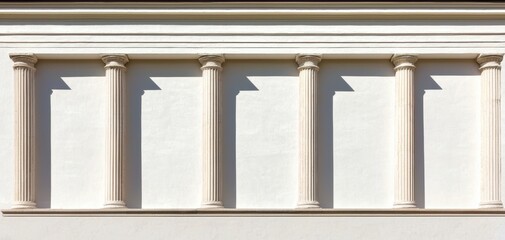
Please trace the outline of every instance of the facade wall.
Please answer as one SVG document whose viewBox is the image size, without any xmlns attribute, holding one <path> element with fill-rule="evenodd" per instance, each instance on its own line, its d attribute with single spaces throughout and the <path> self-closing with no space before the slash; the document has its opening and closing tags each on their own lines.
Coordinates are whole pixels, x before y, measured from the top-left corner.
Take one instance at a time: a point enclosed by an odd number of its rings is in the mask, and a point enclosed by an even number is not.
<svg viewBox="0 0 505 240">
<path fill-rule="evenodd" d="M 415 73 L 415 190 L 418 207 L 424 209 L 478 209 L 480 197 L 480 70 L 475 58 L 481 53 L 504 53 L 505 21 L 499 16 L 483 20 L 469 19 L 464 16 L 447 19 L 388 19 L 372 20 L 364 18 L 300 19 L 257 18 L 252 20 L 236 19 L 128 19 L 128 14 L 113 19 L 93 19 L 77 15 L 76 19 L 27 18 L 5 15 L 0 14 L 5 19 L 0 26 L 0 209 L 10 209 L 14 193 L 14 95 L 13 68 L 9 53 L 33 53 L 40 59 L 36 65 L 37 151 L 37 203 L 39 208 L 66 209 L 101 209 L 104 203 L 106 114 L 105 69 L 99 55 L 110 53 L 127 54 L 127 121 L 126 202 L 130 209 L 195 209 L 200 207 L 202 190 L 202 72 L 197 57 L 203 54 L 224 54 L 226 60 L 223 64 L 223 199 L 225 208 L 250 209 L 292 209 L 296 207 L 298 193 L 299 119 L 299 79 L 295 55 L 302 53 L 322 54 L 319 75 L 318 191 L 321 207 L 332 209 L 392 209 L 394 199 L 395 137 L 395 74 L 390 59 L 393 54 L 406 53 L 419 55 Z M 503 214 L 471 216 L 411 215 L 326 216 L 317 214 L 298 216 L 275 215 L 197 216 L 62 216 L 56 217 L 40 216 L 20 217 L 3 215 L 0 219 L 0 239 L 67 239 L 70 235 L 77 239 L 104 238 L 125 239 L 177 237 L 183 239 L 332 239 L 336 238 L 357 239 L 427 239 L 502 239 L 505 235 Z M 496 11 L 505 7 L 496 3 Z M 505 192 L 505 184 L 502 178 L 501 189 Z"/>
</svg>

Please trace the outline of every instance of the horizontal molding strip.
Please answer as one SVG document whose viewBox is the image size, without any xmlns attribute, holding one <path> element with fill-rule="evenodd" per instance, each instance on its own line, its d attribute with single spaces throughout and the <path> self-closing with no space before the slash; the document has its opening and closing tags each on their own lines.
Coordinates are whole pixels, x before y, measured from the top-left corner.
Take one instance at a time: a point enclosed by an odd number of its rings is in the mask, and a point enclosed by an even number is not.
<svg viewBox="0 0 505 240">
<path fill-rule="evenodd" d="M 186 3 L 164 4 L 119 4 L 95 3 L 70 5 L 66 4 L 55 5 L 51 4 L 36 4 L 32 5 L 9 3 L 0 4 L 0 18 L 12 19 L 27 18 L 45 18 L 49 19 L 76 18 L 128 19 L 139 18 L 154 18 L 205 19 L 235 19 L 254 18 L 287 19 L 292 18 L 301 19 L 306 18 L 319 19 L 323 18 L 350 19 L 374 19 L 378 18 L 393 19 L 413 19 L 424 17 L 443 19 L 452 19 L 456 18 L 463 19 L 493 19 L 505 18 L 505 5 L 500 3 L 453 4 L 419 3 L 404 4 L 378 3 L 357 4 L 347 3 L 321 3 L 317 4 L 299 3 L 251 3 L 242 5 L 235 3 L 202 3 L 196 4 Z"/>
<path fill-rule="evenodd" d="M 151 8 L 168 7 L 179 8 L 183 7 L 204 8 L 211 6 L 215 8 L 223 7 L 232 8 L 243 8 L 266 7 L 277 9 L 286 9 L 288 4 L 292 7 L 311 9 L 324 8 L 324 9 L 338 6 L 340 8 L 355 8 L 360 7 L 372 9 L 379 8 L 391 8 L 395 9 L 404 8 L 425 8 L 430 7 L 447 8 L 451 9 L 458 8 L 462 9 L 469 8 L 480 8 L 488 6 L 500 6 L 505 7 L 505 4 L 493 2 L 461 2 L 457 3 L 435 2 L 361 2 L 341 2 L 335 3 L 321 1 L 323 2 L 314 1 L 309 3 L 305 2 L 285 2 L 281 1 L 261 2 L 214 2 L 210 3 L 200 2 L 158 2 L 152 1 L 139 3 L 131 2 L 105 2 L 101 3 L 91 2 L 79 2 L 75 3 L 59 2 L 51 2 L 39 3 L 33 2 L 27 3 L 23 2 L 13 3 L 0 3 L 0 6 L 9 7 L 23 7 L 27 8 L 40 7 L 52 7 L 57 6 L 61 8 L 77 7 L 80 8 L 92 8 L 96 7 L 107 8 L 114 8 L 119 6 L 129 8 Z"/>
<path fill-rule="evenodd" d="M 221 21 L 196 20 L 178 21 L 167 21 L 161 20 L 157 21 L 99 20 L 84 20 L 68 22 L 64 20 L 36 20 L 4 20 L 0 26 L 0 35 L 4 36 L 19 35 L 68 35 L 75 36 L 88 35 L 92 36 L 109 35 L 123 35 L 140 36 L 145 35 L 168 36 L 213 36 L 229 35 L 242 36 L 313 36 L 317 35 L 338 36 L 387 36 L 396 35 L 400 36 L 445 35 L 451 36 L 456 35 L 505 35 L 505 27 L 501 20 L 491 21 L 477 21 L 473 20 L 463 21 L 432 21 L 424 20 L 402 21 L 357 21 L 353 20 L 345 21 L 335 21 L 329 20 L 313 21 L 297 20 L 283 21 L 268 20 L 262 21 L 235 21 L 231 23 L 225 20 Z M 37 28 L 27 28 L 26 25 L 33 25 Z"/>
<path fill-rule="evenodd" d="M 27 48 L 17 51 L 17 49 L 12 49 L 11 53 L 29 52 L 35 54 L 40 61 L 44 59 L 57 60 L 88 60 L 90 59 L 99 60 L 103 54 L 114 54 L 118 52 L 128 55 L 129 59 L 156 60 L 162 60 L 187 59 L 196 60 L 200 55 L 219 54 L 223 54 L 228 59 L 248 60 L 255 59 L 268 59 L 275 60 L 294 59 L 297 54 L 304 53 L 314 53 L 321 54 L 325 60 L 374 59 L 381 59 L 388 60 L 397 52 L 404 52 L 417 55 L 419 59 L 475 59 L 480 53 L 501 54 L 503 50 L 502 48 L 496 49 L 500 51 L 493 51 L 489 48 L 466 48 L 462 50 L 462 48 L 441 52 L 442 49 L 431 48 L 423 52 L 418 49 L 406 48 L 404 51 L 397 47 L 394 52 L 388 48 L 380 49 L 376 52 L 366 48 L 330 49 L 302 48 L 304 49 L 279 49 L 256 48 L 252 50 L 244 48 L 229 48 L 225 51 L 215 48 L 208 48 L 204 51 L 187 50 L 178 48 L 171 49 L 165 48 L 161 50 L 156 48 L 149 49 L 143 48 L 132 48 L 125 51 L 125 46 L 120 49 L 109 48 L 105 48 L 101 51 L 96 51 L 102 48 L 97 47 L 91 48 L 68 49 L 60 46 L 58 49 L 50 48 L 45 49 L 38 47 L 33 49 Z M 474 50 L 483 50 L 478 52 Z"/>
<path fill-rule="evenodd" d="M 90 47 L 93 48 L 146 48 L 167 48 L 193 49 L 197 49 L 220 48 L 220 52 L 226 52 L 226 49 L 231 49 L 235 48 L 248 49 L 268 48 L 267 54 L 272 51 L 269 49 L 297 49 L 320 48 L 328 49 L 333 53 L 330 49 L 353 48 L 359 48 L 363 49 L 368 48 L 374 49 L 387 48 L 391 49 L 408 48 L 422 48 L 429 49 L 442 48 L 433 52 L 446 53 L 445 49 L 478 48 L 497 48 L 504 49 L 505 42 L 464 43 L 433 43 L 429 44 L 423 43 L 278 43 L 280 44 L 272 43 L 194 43 L 140 43 L 100 42 L 88 43 L 84 42 L 80 43 L 67 43 L 63 42 L 43 43 L 31 42 L 27 43 L 11 42 L 0 42 L 4 48 L 25 47 L 43 48 L 52 47 L 70 48 L 77 49 Z M 338 51 L 346 53 L 350 51 L 343 50 Z M 205 52 L 205 50 L 200 50 L 200 52 Z M 121 47 L 117 46 L 121 43 Z"/>
<path fill-rule="evenodd" d="M 201 19 L 226 19 L 230 18 L 237 19 L 243 19 L 247 17 L 255 17 L 260 19 L 267 17 L 274 19 L 287 19 L 291 18 L 300 19 L 308 18 L 315 19 L 325 19 L 329 18 L 346 19 L 356 19 L 354 18 L 367 19 L 377 18 L 384 19 L 413 19 L 421 17 L 434 17 L 438 19 L 501 19 L 505 18 L 505 9 L 458 10 L 440 9 L 375 9 L 336 9 L 322 10 L 276 9 L 272 10 L 268 9 L 200 9 L 196 10 L 190 9 L 0 9 L 0 18 L 15 19 L 15 18 L 32 19 L 39 17 L 47 19 L 72 18 L 87 18 L 120 19 L 133 19 L 145 17 L 158 18 L 167 18 L 186 19 L 190 18 Z"/>
<path fill-rule="evenodd" d="M 418 37 L 430 37 L 434 36 L 453 37 L 460 37 L 471 36 L 486 37 L 490 36 L 501 37 L 505 36 L 505 32 L 500 31 L 498 32 L 463 32 L 451 33 L 423 32 L 399 33 L 395 32 L 387 33 L 372 32 L 362 33 L 334 33 L 320 32 L 306 33 L 278 32 L 274 33 L 256 32 L 241 33 L 231 32 L 211 32 L 207 33 L 197 32 L 192 33 L 188 32 L 175 32 L 165 33 L 147 32 L 143 33 L 117 32 L 99 33 L 101 32 L 75 32 L 71 33 L 53 32 L 23 32 L 10 33 L 0 32 L 0 36 L 5 37 L 69 37 L 95 36 L 104 37 L 174 37 L 172 36 L 181 37 L 206 36 L 215 37 L 248 37 L 252 36 L 267 37 L 284 37 L 288 36 L 317 37 L 339 37 L 343 36 L 348 37 L 395 37 L 399 36 Z M 101 23 L 97 23 L 98 26 Z"/>
<path fill-rule="evenodd" d="M 161 36 L 163 37 L 145 36 L 127 36 L 129 35 L 117 36 L 106 35 L 87 40 L 85 36 L 67 36 L 63 35 L 57 36 L 39 36 L 35 35 L 25 36 L 0 36 L 0 42 L 5 43 L 113 43 L 117 44 L 126 43 L 142 43 L 153 44 L 158 43 L 181 44 L 258 44 L 266 43 L 267 44 L 362 44 L 374 43 L 383 44 L 429 44 L 448 43 L 452 44 L 473 43 L 485 44 L 486 43 L 500 43 L 505 44 L 505 35 L 479 36 L 472 37 L 467 35 L 451 36 L 422 36 L 402 37 L 398 36 L 378 37 L 371 36 L 354 38 L 349 36 L 345 37 L 327 36 L 321 35 L 316 38 L 313 36 L 300 36 L 287 40 L 285 36 L 263 36 L 252 39 L 248 39 L 247 37 L 227 35 L 221 36 L 209 36 L 205 39 L 199 39 L 193 36 L 177 37 Z"/>
<path fill-rule="evenodd" d="M 463 216 L 470 216 L 481 217 L 485 216 L 496 217 L 505 217 L 505 209 L 3 209 L 2 214 L 6 217 L 20 217 L 27 216 L 32 217 L 36 216 L 45 217 L 70 217 L 74 216 L 83 217 L 107 216 L 111 217 L 124 216 L 155 217 L 160 216 L 189 217 L 283 217 L 287 216 L 292 217 L 393 217 L 434 217 L 445 216 L 449 217 L 454 216 L 458 217 Z"/>
</svg>

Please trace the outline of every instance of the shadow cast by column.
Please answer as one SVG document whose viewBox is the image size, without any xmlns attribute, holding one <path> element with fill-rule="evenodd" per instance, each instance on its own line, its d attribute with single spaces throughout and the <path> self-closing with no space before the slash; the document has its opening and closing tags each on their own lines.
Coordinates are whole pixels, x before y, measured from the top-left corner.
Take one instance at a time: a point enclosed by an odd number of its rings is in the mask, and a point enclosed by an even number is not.
<svg viewBox="0 0 505 240">
<path fill-rule="evenodd" d="M 350 85 L 340 76 L 330 75 L 327 74 L 323 75 L 321 74 L 319 81 L 319 94 L 318 113 L 319 117 L 318 140 L 318 184 L 319 202 L 321 208 L 334 208 L 334 181 L 333 146 L 334 142 L 333 129 L 333 117 L 334 111 L 333 98 L 336 92 L 350 92 L 354 91 Z"/>
<path fill-rule="evenodd" d="M 424 123 L 424 98 L 427 90 L 442 90 L 441 86 L 436 83 L 431 76 L 422 74 L 416 70 L 414 81 L 415 90 L 414 111 L 415 120 L 414 127 L 414 143 L 415 147 L 414 152 L 414 164 L 415 174 L 414 178 L 415 184 L 414 183 L 415 188 L 414 193 L 417 208 L 425 208 L 425 195 L 426 191 L 425 186 L 425 165 L 424 132 L 425 134 Z M 422 60 L 417 63 L 422 63 Z"/>
<path fill-rule="evenodd" d="M 136 76 L 128 75 L 127 71 L 126 81 L 127 81 L 128 95 L 127 130 L 128 128 L 126 163 L 126 203 L 128 208 L 142 208 L 142 97 L 146 90 L 162 90 L 149 76 Z"/>
<path fill-rule="evenodd" d="M 225 208 L 236 208 L 236 200 L 237 196 L 236 181 L 237 181 L 236 174 L 236 135 L 237 137 L 236 128 L 236 107 L 237 98 L 241 91 L 258 91 L 258 88 L 246 77 L 234 78 L 227 74 L 226 65 L 224 65 L 224 73 L 222 77 L 223 85 L 223 107 L 224 111 L 223 130 L 223 156 L 223 195 L 224 201 L 223 203 Z"/>
</svg>

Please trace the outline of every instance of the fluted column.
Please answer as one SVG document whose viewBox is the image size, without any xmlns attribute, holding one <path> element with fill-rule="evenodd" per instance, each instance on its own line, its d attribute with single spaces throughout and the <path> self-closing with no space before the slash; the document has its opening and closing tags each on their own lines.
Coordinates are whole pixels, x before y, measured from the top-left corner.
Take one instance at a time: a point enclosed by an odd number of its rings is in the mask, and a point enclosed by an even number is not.
<svg viewBox="0 0 505 240">
<path fill-rule="evenodd" d="M 318 98 L 318 73 L 319 67 L 316 65 L 321 61 L 321 57 L 316 55 L 297 55 L 296 60 L 299 65 L 298 69 L 299 71 L 299 129 L 300 133 L 299 144 L 299 195 L 297 208 L 319 208 L 317 188 L 317 156 L 318 110 L 317 100 Z"/>
<path fill-rule="evenodd" d="M 501 90 L 501 67 L 502 55 L 492 54 L 480 54 L 476 61 L 480 64 L 481 76 L 481 195 L 480 208 L 502 208 L 503 206 L 501 199 L 501 153 L 500 149 L 501 145 L 500 132 L 501 110 L 500 112 Z"/>
<path fill-rule="evenodd" d="M 106 55 L 101 58 L 105 64 L 106 76 L 106 91 L 107 105 L 106 113 L 107 117 L 106 128 L 106 167 L 105 171 L 106 177 L 106 196 L 104 208 L 122 208 L 126 207 L 125 200 L 124 172 L 126 139 L 127 135 L 126 130 L 126 112 L 127 108 L 126 83 L 125 75 L 126 69 L 125 65 L 128 61 L 127 55 Z"/>
<path fill-rule="evenodd" d="M 35 189 L 36 151 L 35 122 L 36 118 L 35 107 L 35 69 L 34 65 L 38 59 L 32 54 L 9 54 L 14 63 L 13 67 L 14 71 L 14 93 L 15 129 L 14 137 L 15 153 L 15 174 L 14 202 L 12 208 L 36 208 L 36 203 Z"/>
<path fill-rule="evenodd" d="M 414 122 L 415 118 L 414 113 L 414 73 L 415 67 L 414 63 L 418 60 L 416 56 L 408 55 L 394 55 L 391 60 L 395 66 L 395 100 L 396 137 L 395 141 L 396 145 L 395 184 L 394 197 L 394 208 L 416 208 L 414 192 L 415 192 L 414 178 L 415 172 L 414 165 L 415 161 L 414 156 Z"/>
<path fill-rule="evenodd" d="M 222 113 L 222 85 L 220 77 L 222 68 L 221 65 L 224 61 L 224 57 L 217 55 L 208 55 L 198 58 L 202 65 L 203 91 L 203 161 L 203 187 L 201 208 L 223 208 L 222 195 L 222 122 L 223 118 Z"/>
</svg>

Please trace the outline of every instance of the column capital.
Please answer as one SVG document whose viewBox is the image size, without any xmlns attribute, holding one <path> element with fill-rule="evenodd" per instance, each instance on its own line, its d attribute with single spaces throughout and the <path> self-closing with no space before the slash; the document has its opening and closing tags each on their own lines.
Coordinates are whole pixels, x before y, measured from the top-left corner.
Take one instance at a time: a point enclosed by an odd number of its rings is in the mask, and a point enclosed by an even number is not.
<svg viewBox="0 0 505 240">
<path fill-rule="evenodd" d="M 318 54 L 298 54 L 295 59 L 299 66 L 298 68 L 299 70 L 306 69 L 310 69 L 319 70 L 318 64 L 322 59 L 322 55 Z"/>
<path fill-rule="evenodd" d="M 125 68 L 125 66 L 124 65 L 129 62 L 127 55 L 123 54 L 107 54 L 101 56 L 102 61 L 106 64 L 105 67 L 106 68 L 117 67 L 121 68 Z"/>
<path fill-rule="evenodd" d="M 501 54 L 481 54 L 477 57 L 476 61 L 480 64 L 480 68 L 478 69 L 482 70 L 486 68 L 501 68 L 501 62 L 503 59 L 503 55 Z"/>
<path fill-rule="evenodd" d="M 397 70 L 401 68 L 415 68 L 415 65 L 414 65 L 417 61 L 418 60 L 417 56 L 410 54 L 394 54 L 391 59 L 391 61 L 395 66 L 394 70 Z"/>
<path fill-rule="evenodd" d="M 201 69 L 207 69 L 212 68 L 221 70 L 222 68 L 221 64 L 226 61 L 223 55 L 202 55 L 198 60 L 202 65 Z"/>
<path fill-rule="evenodd" d="M 37 58 L 34 54 L 30 53 L 10 53 L 9 56 L 12 60 L 14 63 L 14 67 L 26 67 L 34 69 L 36 68 L 34 66 L 36 62 L 37 64 L 38 59 Z"/>
</svg>

